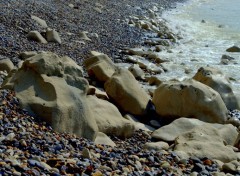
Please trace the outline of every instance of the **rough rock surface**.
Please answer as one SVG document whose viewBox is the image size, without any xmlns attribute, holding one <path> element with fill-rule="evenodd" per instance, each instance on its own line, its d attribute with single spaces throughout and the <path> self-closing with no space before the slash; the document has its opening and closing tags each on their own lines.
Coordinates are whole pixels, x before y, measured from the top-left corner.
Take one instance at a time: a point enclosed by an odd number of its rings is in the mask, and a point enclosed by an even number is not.
<svg viewBox="0 0 240 176">
<path fill-rule="evenodd" d="M 46 44 L 47 42 L 45 38 L 37 31 L 31 31 L 27 34 L 27 38 L 30 40 L 31 40 L 41 43 Z"/>
<path fill-rule="evenodd" d="M 227 109 L 223 101 L 218 92 L 207 86 L 195 80 L 189 79 L 190 80 L 178 81 L 167 81 L 162 83 L 155 91 L 153 95 L 153 103 L 156 107 L 157 113 L 166 120 L 172 120 L 181 117 L 196 118 L 203 121 L 207 122 L 216 123 L 225 123 L 227 116 Z"/>
<path fill-rule="evenodd" d="M 9 73 L 13 68 L 14 70 L 14 66 L 11 60 L 7 58 L 5 59 L 0 60 L 0 71 L 7 71 Z"/>
<path fill-rule="evenodd" d="M 199 126 L 203 126 L 206 125 L 210 126 L 210 125 L 218 130 L 219 133 L 225 142 L 225 144 L 232 145 L 234 145 L 236 141 L 238 134 L 237 128 L 232 125 L 228 124 L 223 124 L 225 125 L 214 123 L 208 123 L 201 121 L 197 119 L 185 118 L 182 117 L 182 118 L 177 119 L 170 124 L 162 127 L 156 130 L 152 133 L 152 137 L 159 140 L 165 140 L 163 141 L 173 142 L 178 136 L 190 131 L 195 128 Z"/>
<path fill-rule="evenodd" d="M 98 132 L 96 137 L 94 141 L 95 144 L 109 145 L 110 146 L 115 147 L 116 145 L 107 135 L 101 132 Z"/>
<path fill-rule="evenodd" d="M 99 131 L 104 133 L 108 135 L 113 135 L 121 137 L 131 137 L 135 129 L 133 123 L 130 121 L 123 118 L 121 114 L 115 106 L 109 102 L 105 100 L 99 99 L 97 97 L 89 95 L 88 97 L 87 95 L 87 103 L 89 106 L 98 126 Z"/>
<path fill-rule="evenodd" d="M 145 149 L 152 150 L 160 151 L 163 150 L 167 150 L 169 147 L 168 143 L 160 141 L 161 142 L 149 142 L 143 145 L 144 150 Z"/>
<path fill-rule="evenodd" d="M 46 34 L 46 38 L 48 42 L 55 42 L 61 44 L 62 42 L 60 37 L 57 31 L 53 29 L 47 29 Z"/>
<path fill-rule="evenodd" d="M 67 132 L 76 134 L 76 135 L 85 137 L 89 139 L 94 139 L 98 130 L 96 123 L 86 102 L 86 96 L 88 88 L 88 82 L 82 77 L 82 68 L 79 66 L 72 60 L 68 57 L 59 57 L 52 53 L 41 53 L 24 61 L 23 66 L 19 70 L 12 74 L 7 81 L 3 84 L 3 88 L 9 88 L 14 90 L 23 107 L 37 115 L 45 121 L 51 124 L 55 130 L 62 132 Z"/>
<path fill-rule="evenodd" d="M 233 46 L 229 48 L 225 51 L 230 52 L 240 52 L 240 48 L 237 46 Z"/>
<path fill-rule="evenodd" d="M 227 146 L 224 145 L 224 141 L 216 128 L 215 128 L 210 125 L 204 125 L 195 128 L 191 130 L 190 131 L 180 135 L 175 141 L 175 145 L 174 150 L 177 151 L 182 151 L 186 153 L 188 157 L 192 157 L 192 156 L 200 158 L 206 157 L 219 160 L 223 162 L 229 162 L 237 159 L 237 156 L 231 147 Z"/>
<path fill-rule="evenodd" d="M 237 100 L 237 98 L 234 94 L 229 80 L 220 70 L 210 67 L 204 67 L 206 68 L 201 67 L 198 71 L 193 78 L 194 79 L 210 87 L 216 91 L 220 94 L 225 104 L 228 109 L 239 109 L 240 107 L 239 100 Z"/>
<path fill-rule="evenodd" d="M 116 70 L 112 77 L 104 84 L 104 87 L 109 97 L 113 99 L 116 104 L 122 109 L 125 111 L 135 115 L 144 115 L 144 112 L 150 98 L 149 97 L 147 93 L 141 88 L 139 83 L 136 80 L 132 73 L 125 69 L 118 68 L 120 69 Z"/>
<path fill-rule="evenodd" d="M 114 74 L 116 67 L 112 61 L 107 55 L 103 54 L 99 54 L 85 60 L 84 63 L 85 66 L 88 72 L 89 76 L 93 76 L 97 78 L 97 80 L 104 82 L 106 81 Z"/>
</svg>

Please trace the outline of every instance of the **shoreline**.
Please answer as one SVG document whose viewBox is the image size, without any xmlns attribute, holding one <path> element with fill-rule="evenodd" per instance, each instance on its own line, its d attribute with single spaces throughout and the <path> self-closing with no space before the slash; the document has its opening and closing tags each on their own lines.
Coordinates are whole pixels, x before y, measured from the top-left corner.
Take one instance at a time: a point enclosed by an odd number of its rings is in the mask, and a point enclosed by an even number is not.
<svg viewBox="0 0 240 176">
<path fill-rule="evenodd" d="M 163 9 L 153 5 L 159 0 L 152 0 L 150 5 L 145 5 L 142 0 L 141 8 L 137 6 L 140 0 L 133 0 L 129 5 L 116 1 L 72 1 L 68 3 L 63 0 L 56 0 L 50 1 L 44 0 L 29 4 L 25 7 L 27 0 L 20 4 L 15 4 L 10 1 L 3 1 L 7 8 L 16 10 L 12 14 L 22 17 L 20 21 L 16 20 L 7 22 L 9 29 L 6 34 L 20 36 L 10 39 L 0 38 L 0 43 L 4 43 L 10 51 L 5 56 L 9 57 L 15 65 L 20 64 L 16 69 L 11 61 L 1 63 L 6 69 L 0 73 L 5 80 L 0 91 L 0 175 L 52 175 L 57 176 L 64 175 L 101 176 L 105 175 L 114 176 L 131 176 L 184 175 L 239 174 L 240 146 L 240 110 L 229 111 L 231 103 L 221 97 L 223 92 L 216 90 L 223 84 L 214 80 L 220 74 L 214 69 L 210 82 L 218 85 L 213 88 L 202 81 L 208 68 L 199 69 L 198 74 L 194 80 L 164 82 L 155 75 L 170 72 L 172 68 L 167 66 L 169 61 L 158 53 L 166 49 L 169 53 L 179 37 L 170 30 L 159 14 Z M 0 18 L 0 33 L 5 27 L 6 21 L 6 16 Z M 171 1 L 161 1 L 165 10 L 175 3 Z M 30 48 L 34 51 L 39 49 L 51 52 L 23 52 Z M 36 16 L 32 17 L 27 8 L 31 8 Z M 46 24 L 57 31 L 41 27 Z M 226 90 L 232 90 L 223 82 Z M 165 115 L 161 110 L 168 111 L 169 115 Z M 225 77 L 221 75 L 220 80 L 225 81 Z M 11 42 L 16 39 L 16 47 Z M 31 32 L 38 36 L 30 37 Z M 14 49 L 22 49 L 15 53 Z M 85 55 L 94 50 L 89 56 Z M 116 24 L 112 19 L 120 22 Z M 63 54 L 70 57 L 61 57 Z M 232 97 L 231 91 L 227 93 Z M 14 6 L 19 6 L 20 11 Z M 19 15 L 24 10 L 23 16 Z M 80 12 L 79 16 L 75 15 Z"/>
<path fill-rule="evenodd" d="M 52 51 L 61 55 L 66 55 L 72 58 L 80 64 L 89 52 L 89 51 L 94 50 L 105 53 L 114 58 L 119 56 L 118 50 L 123 48 L 136 46 L 140 44 L 142 35 L 141 31 L 136 28 L 130 28 L 127 24 L 120 22 L 132 15 L 142 15 L 144 9 L 147 9 L 150 4 L 148 6 L 135 0 L 123 5 L 119 2 L 113 1 L 101 2 L 103 1 L 90 1 L 92 2 L 83 1 L 78 3 L 64 2 L 59 1 L 47 2 L 44 1 L 40 2 L 30 3 L 27 1 L 15 1 L 17 2 L 8 1 L 0 2 L 3 7 L 0 30 L 2 37 L 0 41 L 0 55 L 4 55 L 6 57 L 10 57 L 15 64 L 19 61 L 18 56 L 19 53 L 25 51 Z M 51 43 L 44 45 L 33 42 L 27 40 L 26 35 L 29 31 L 34 30 L 44 31 L 44 28 L 42 28 L 31 20 L 31 15 L 35 15 L 46 21 L 50 28 L 55 29 L 60 35 L 63 41 L 61 45 Z M 92 40 L 90 41 L 80 38 L 82 36 L 78 34 L 84 31 L 89 32 L 87 36 Z M 175 0 L 171 2 L 163 2 L 159 6 L 168 9 Z M 73 7 L 69 7 L 69 3 L 73 5 Z M 139 4 L 143 6 L 141 8 L 137 6 Z M 151 1 L 152 5 L 155 0 Z"/>
</svg>

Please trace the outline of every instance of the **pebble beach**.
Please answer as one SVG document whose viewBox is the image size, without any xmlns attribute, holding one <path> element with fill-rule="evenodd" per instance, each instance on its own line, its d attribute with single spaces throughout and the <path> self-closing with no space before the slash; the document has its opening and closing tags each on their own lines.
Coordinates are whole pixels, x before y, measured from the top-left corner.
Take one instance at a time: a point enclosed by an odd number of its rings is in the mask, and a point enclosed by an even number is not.
<svg viewBox="0 0 240 176">
<path fill-rule="evenodd" d="M 92 1 L 84 0 L 15 0 L 0 0 L 0 81 L 1 85 L 0 96 L 0 176 L 36 176 L 41 175 L 58 176 L 62 175 L 73 176 L 174 176 L 182 175 L 199 176 L 209 176 L 240 175 L 240 103 L 233 93 L 227 78 L 219 72 L 211 68 L 200 68 L 194 77 L 195 81 L 168 82 L 158 79 L 155 75 L 171 71 L 176 65 L 168 65 L 168 61 L 158 55 L 162 50 L 171 52 L 171 47 L 176 47 L 181 37 L 170 30 L 160 15 L 165 11 L 175 7 L 177 3 L 186 0 L 151 0 L 147 2 L 143 0 L 125 0 L 121 1 L 109 0 Z M 104 134 L 104 142 L 97 142 L 93 140 L 99 133 Z M 204 76 L 210 76 L 214 84 L 208 84 Z M 240 52 L 240 47 L 233 47 L 229 50 Z M 168 102 L 176 102 L 169 105 L 162 102 Z M 160 109 L 167 109 L 163 113 Z M 180 119 L 179 123 L 173 120 Z M 187 67 L 184 72 L 189 72 Z M 214 145 L 217 149 L 215 154 Z"/>
</svg>

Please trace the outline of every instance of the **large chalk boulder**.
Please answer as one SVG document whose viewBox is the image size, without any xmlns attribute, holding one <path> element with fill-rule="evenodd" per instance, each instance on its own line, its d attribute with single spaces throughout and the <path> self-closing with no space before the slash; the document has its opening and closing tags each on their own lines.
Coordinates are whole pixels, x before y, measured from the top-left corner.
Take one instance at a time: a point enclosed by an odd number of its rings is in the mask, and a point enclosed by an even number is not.
<svg viewBox="0 0 240 176">
<path fill-rule="evenodd" d="M 207 158 L 215 159 L 219 160 L 225 163 L 228 162 L 238 159 L 236 154 L 231 147 L 224 144 L 224 141 L 222 137 L 219 133 L 218 130 L 210 125 L 203 125 L 190 130 L 190 131 L 180 135 L 177 139 L 176 137 L 174 150 L 177 151 L 182 151 L 186 153 L 188 157 L 192 157 L 192 156 L 200 158 L 209 157 Z"/>
<path fill-rule="evenodd" d="M 119 111 L 116 106 L 115 106 L 111 103 L 105 100 L 99 99 L 94 96 L 91 95 L 87 96 L 87 102 L 92 112 L 98 126 L 99 131 L 104 133 L 108 135 L 113 135 L 125 138 L 125 137 L 129 137 L 133 135 L 134 129 L 135 131 L 134 125 L 132 122 L 122 117 L 121 113 Z"/>
<path fill-rule="evenodd" d="M 9 58 L 5 58 L 5 59 L 0 60 L 0 71 L 6 71 L 8 73 L 15 68 L 14 67 L 14 66 L 12 62 Z"/>
<path fill-rule="evenodd" d="M 197 81 L 190 79 L 182 81 L 167 81 L 162 83 L 155 91 L 153 95 L 153 104 L 155 105 L 157 113 L 166 120 L 172 120 L 176 119 L 180 117 L 195 118 L 206 122 L 217 123 L 225 123 L 227 116 L 228 111 L 221 97 L 218 92 L 207 86 Z"/>
<path fill-rule="evenodd" d="M 8 88 L 13 89 L 16 93 L 17 98 L 19 98 L 21 105 L 29 111 L 35 114 L 40 118 L 50 124 L 56 131 L 63 132 L 73 133 L 78 136 L 85 137 L 92 140 L 94 139 L 98 130 L 97 125 L 92 115 L 92 113 L 87 103 L 87 99 L 86 97 L 88 89 L 88 83 L 86 79 L 82 78 L 82 68 L 76 64 L 73 60 L 68 57 L 59 57 L 52 53 L 41 53 L 27 59 L 23 62 L 22 67 L 14 73 L 4 82 L 2 88 Z"/>
<path fill-rule="evenodd" d="M 84 61 L 84 64 L 88 72 L 89 76 L 95 77 L 98 80 L 102 82 L 104 82 L 106 81 L 114 74 L 115 70 L 116 67 L 112 61 L 107 55 L 103 54 L 100 54 L 93 56 L 89 58 Z"/>
<path fill-rule="evenodd" d="M 230 124 L 225 124 L 209 123 L 201 121 L 197 119 L 187 118 L 182 117 L 173 121 L 173 122 L 154 131 L 151 136 L 156 139 L 165 141 L 169 142 L 173 142 L 178 136 L 190 131 L 195 128 L 197 127 L 206 125 L 207 126 L 211 126 L 218 130 L 219 134 L 222 138 L 225 144 L 230 145 L 234 145 L 236 142 L 238 134 L 238 132 L 237 128 Z"/>
<path fill-rule="evenodd" d="M 210 87 L 216 91 L 220 94 L 225 104 L 228 109 L 240 109 L 240 105 L 236 97 L 233 92 L 229 79 L 219 70 L 214 68 L 208 67 L 204 67 L 206 68 L 201 67 L 198 71 L 193 78 L 194 79 Z"/>
<path fill-rule="evenodd" d="M 110 79 L 106 82 L 105 81 L 104 87 L 109 97 L 113 99 L 116 104 L 122 109 L 127 112 L 131 114 L 138 115 L 144 115 L 144 112 L 150 98 L 146 92 L 142 89 L 140 85 L 132 74 L 131 72 L 126 69 L 118 68 Z"/>
</svg>

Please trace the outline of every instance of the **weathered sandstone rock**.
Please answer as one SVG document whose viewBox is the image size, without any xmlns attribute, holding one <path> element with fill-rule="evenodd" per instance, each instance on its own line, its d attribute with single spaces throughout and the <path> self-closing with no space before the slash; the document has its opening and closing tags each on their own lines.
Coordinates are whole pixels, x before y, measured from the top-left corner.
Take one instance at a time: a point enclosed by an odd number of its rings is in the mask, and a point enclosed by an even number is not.
<svg viewBox="0 0 240 176">
<path fill-rule="evenodd" d="M 240 52 L 240 48 L 237 46 L 233 46 L 229 48 L 225 51 L 230 52 Z"/>
<path fill-rule="evenodd" d="M 123 118 L 121 114 L 115 106 L 109 102 L 105 100 L 99 99 L 97 97 L 89 95 L 88 97 L 87 95 L 87 103 L 89 106 L 95 119 L 98 126 L 99 131 L 104 133 L 106 134 L 113 135 L 121 137 L 131 137 L 135 129 L 133 123 L 130 121 Z"/>
<path fill-rule="evenodd" d="M 139 66 L 140 65 L 134 64 L 127 69 L 132 73 L 135 78 L 137 78 L 144 79 L 144 75 L 145 75 L 143 71 Z"/>
<path fill-rule="evenodd" d="M 95 144 L 109 145 L 110 146 L 115 147 L 116 145 L 107 135 L 101 132 L 98 132 L 95 140 L 94 141 Z"/>
<path fill-rule="evenodd" d="M 88 72 L 89 76 L 93 76 L 97 78 L 97 80 L 104 82 L 108 80 L 113 74 L 115 71 L 116 67 L 112 61 L 107 55 L 103 54 L 99 54 L 85 60 L 84 63 L 85 66 Z"/>
<path fill-rule="evenodd" d="M 168 125 L 162 127 L 156 130 L 152 133 L 152 137 L 159 140 L 165 140 L 163 141 L 173 142 L 178 136 L 190 131 L 195 128 L 199 126 L 210 125 L 218 130 L 219 134 L 227 145 L 234 145 L 236 142 L 237 137 L 238 133 L 237 128 L 232 125 L 228 124 L 224 125 L 215 123 L 208 123 L 201 121 L 197 119 L 187 118 L 182 117 L 173 121 L 173 122 Z"/>
<path fill-rule="evenodd" d="M 180 117 L 196 118 L 203 121 L 207 122 L 216 123 L 225 123 L 227 116 L 228 111 L 225 105 L 218 92 L 207 86 L 197 81 L 190 79 L 191 80 L 177 81 L 167 81 L 162 83 L 155 91 L 153 97 L 153 103 L 156 107 L 157 113 L 166 120 L 173 120 Z"/>
<path fill-rule="evenodd" d="M 50 124 L 56 131 L 63 132 L 73 133 L 79 136 L 85 137 L 92 140 L 94 139 L 98 130 L 97 125 L 87 104 L 86 96 L 88 88 L 88 82 L 82 76 L 82 68 L 76 64 L 73 60 L 68 57 L 59 57 L 52 53 L 42 53 L 25 60 L 22 67 L 14 73 L 13 72 L 11 77 L 3 83 L 3 88 L 8 88 L 13 89 L 16 93 L 17 98 L 19 98 L 21 105 L 30 112 L 34 113 L 40 118 Z"/>
<path fill-rule="evenodd" d="M 13 68 L 14 70 L 14 66 L 12 62 L 9 58 L 4 59 L 0 60 L 0 71 L 7 71 L 8 74 Z"/>
<path fill-rule="evenodd" d="M 183 134 L 176 138 L 175 142 L 175 146 L 174 150 L 177 151 L 182 151 L 186 153 L 188 157 L 194 156 L 200 158 L 206 157 L 219 160 L 223 162 L 229 162 L 237 159 L 237 156 L 231 147 L 225 146 L 224 141 L 216 128 L 215 128 L 210 125 L 203 125 L 195 128 Z"/>
<path fill-rule="evenodd" d="M 27 38 L 30 40 L 31 40 L 41 43 L 46 44 L 47 42 L 45 38 L 37 31 L 31 31 L 27 34 Z"/>
<path fill-rule="evenodd" d="M 42 19 L 36 16 L 32 15 L 31 14 L 31 18 L 36 22 L 37 22 L 37 25 L 38 23 L 41 27 L 45 28 L 49 27 L 48 26 L 45 20 Z"/>
<path fill-rule="evenodd" d="M 19 58 L 23 60 L 24 60 L 33 56 L 37 55 L 39 53 L 35 51 L 24 51 L 26 52 L 22 52 L 19 54 Z"/>
<path fill-rule="evenodd" d="M 109 97 L 113 99 L 116 104 L 122 109 L 125 111 L 135 115 L 144 115 L 144 112 L 150 98 L 149 97 L 147 93 L 141 88 L 139 83 L 136 80 L 132 74 L 128 70 L 119 68 L 115 72 L 111 78 L 106 82 L 105 81 L 104 87 Z"/>
<path fill-rule="evenodd" d="M 61 44 L 61 42 L 62 44 L 61 39 L 59 35 L 58 32 L 53 29 L 47 29 L 46 34 L 46 38 L 48 42 L 53 42 Z"/>
<path fill-rule="evenodd" d="M 219 70 L 214 68 L 208 67 L 204 67 L 206 68 L 201 67 L 198 71 L 193 78 L 194 79 L 210 87 L 219 93 L 225 104 L 228 109 L 240 109 L 240 106 L 236 96 L 234 95 L 229 79 Z"/>
<path fill-rule="evenodd" d="M 158 151 L 163 150 L 167 150 L 169 147 L 168 143 L 160 141 L 161 142 L 149 142 L 143 145 L 143 148 L 149 150 L 154 150 Z"/>
</svg>

